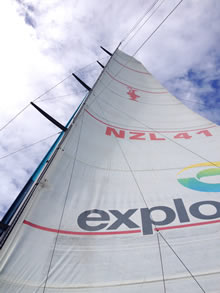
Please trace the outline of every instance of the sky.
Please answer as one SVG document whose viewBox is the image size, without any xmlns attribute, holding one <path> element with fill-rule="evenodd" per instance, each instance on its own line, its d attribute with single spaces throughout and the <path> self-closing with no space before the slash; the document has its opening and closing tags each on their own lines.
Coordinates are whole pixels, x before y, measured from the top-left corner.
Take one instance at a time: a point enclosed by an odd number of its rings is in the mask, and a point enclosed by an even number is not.
<svg viewBox="0 0 220 293">
<path fill-rule="evenodd" d="M 88 85 L 92 86 L 102 70 L 94 61 L 99 60 L 105 65 L 109 57 L 100 49 L 100 44 L 113 53 L 119 42 L 123 41 L 120 48 L 127 53 L 132 55 L 141 45 L 175 6 L 180 0 L 61 0 L 53 0 L 49 1 L 39 0 L 9 0 L 0 2 L 0 30 L 1 36 L 0 59 L 0 88 L 1 92 L 0 107 L 0 218 L 3 216 L 47 151 L 57 136 L 60 130 L 41 115 L 29 103 L 33 101 L 60 122 L 65 124 L 85 95 L 85 90 L 70 74 L 75 71 Z M 138 52 L 135 56 L 168 90 L 186 105 L 201 115 L 220 125 L 220 0 L 184 0 L 167 20 Z M 139 24 L 139 30 L 128 35 L 132 28 L 154 4 L 154 7 Z M 15 152 L 31 144 L 35 145 L 22 151 Z M 143 23 L 153 13 L 148 22 Z M 21 110 L 23 112 L 12 120 Z M 42 140 L 38 145 L 33 143 Z M 16 152 L 12 155 L 7 155 Z"/>
</svg>

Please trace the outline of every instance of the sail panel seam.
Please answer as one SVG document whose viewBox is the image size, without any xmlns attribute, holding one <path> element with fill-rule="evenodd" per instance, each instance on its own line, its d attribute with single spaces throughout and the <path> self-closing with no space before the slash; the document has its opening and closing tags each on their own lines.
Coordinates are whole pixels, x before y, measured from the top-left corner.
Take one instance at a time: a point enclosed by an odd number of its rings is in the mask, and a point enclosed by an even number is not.
<svg viewBox="0 0 220 293">
<path fill-rule="evenodd" d="M 69 290 L 76 289 L 93 288 L 97 288 L 116 287 L 128 286 L 133 285 L 133 286 L 137 285 L 144 284 L 158 283 L 163 281 L 160 279 L 150 279 L 152 280 L 138 281 L 119 283 L 109 283 L 105 285 L 106 284 L 90 284 L 88 285 L 84 284 L 76 286 L 60 287 L 62 286 L 47 286 L 48 289 L 64 289 Z M 9 280 L 5 278 L 3 279 L 2 277 L 1 281 L 12 284 L 24 285 L 24 284 L 30 287 L 36 287 L 36 284 L 35 284 L 28 282 L 23 283 L 13 280 Z M 185 280 L 191 278 L 191 276 L 185 275 L 181 275 L 177 277 L 167 277 L 165 281 L 170 282 L 178 280 Z M 220 271 L 213 271 L 215 272 L 207 273 L 200 273 L 193 275 L 196 277 L 202 277 L 216 275 L 220 275 Z"/>
<path fill-rule="evenodd" d="M 161 92 L 154 92 L 141 89 L 138 88 L 134 86 L 127 84 L 126 83 L 121 81 L 117 79 L 107 71 L 105 72 L 115 81 L 126 86 L 126 87 L 130 88 L 143 92 L 154 94 L 165 94 L 169 93 L 167 91 Z"/>
<path fill-rule="evenodd" d="M 155 106 L 174 106 L 183 105 L 181 106 L 185 105 L 180 101 L 178 99 L 176 103 L 168 103 L 170 104 L 166 103 L 167 104 L 163 103 L 164 104 L 160 103 L 155 103 L 143 102 L 139 100 L 138 103 L 143 104 Z M 118 96 L 129 102 L 133 100 L 126 98 L 128 97 L 123 96 L 116 92 L 111 88 L 107 86 L 100 80 L 100 84 L 101 82 L 105 88 L 113 93 Z M 148 100 L 150 98 L 148 97 L 142 97 L 144 96 L 140 97 L 144 100 Z"/>
<path fill-rule="evenodd" d="M 119 64 L 123 67 L 130 70 L 138 73 L 148 75 L 152 75 L 150 73 L 137 70 L 136 70 L 121 63 L 117 60 L 118 59 L 113 58 L 113 61 L 117 62 Z"/>
<path fill-rule="evenodd" d="M 173 131 L 166 131 L 152 130 L 147 131 L 149 130 L 131 129 L 125 128 L 113 125 L 107 123 L 102 120 L 101 120 L 92 114 L 86 109 L 85 110 L 87 113 L 89 115 L 96 120 L 101 123 L 105 125 L 119 129 L 130 131 L 144 132 L 148 133 L 149 132 L 166 133 L 172 133 L 185 132 L 198 131 L 211 128 L 216 127 L 216 125 L 214 125 L 198 129 L 185 129 Z M 146 126 L 149 128 L 151 127 Z"/>
</svg>

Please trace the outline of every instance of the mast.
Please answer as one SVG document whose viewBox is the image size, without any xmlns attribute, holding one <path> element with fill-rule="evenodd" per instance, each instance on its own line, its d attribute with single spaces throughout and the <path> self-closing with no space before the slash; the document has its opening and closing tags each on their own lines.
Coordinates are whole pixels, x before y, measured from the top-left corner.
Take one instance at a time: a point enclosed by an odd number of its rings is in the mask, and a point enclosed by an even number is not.
<svg viewBox="0 0 220 293">
<path fill-rule="evenodd" d="M 138 292 L 218 292 L 220 288 L 219 283 L 220 251 L 219 247 L 220 207 L 219 195 L 220 189 L 218 179 L 220 163 L 218 157 L 220 138 L 220 130 L 218 126 L 194 113 L 168 92 L 144 67 L 140 62 L 124 53 L 117 48 L 78 111 L 59 144 L 51 155 L 50 160 L 38 176 L 37 183 L 28 193 L 23 204 L 13 218 L 13 228 L 5 239 L 0 254 L 0 281 L 3 292 L 39 292 L 43 293 L 62 292 L 119 292 L 123 293 Z"/>
</svg>

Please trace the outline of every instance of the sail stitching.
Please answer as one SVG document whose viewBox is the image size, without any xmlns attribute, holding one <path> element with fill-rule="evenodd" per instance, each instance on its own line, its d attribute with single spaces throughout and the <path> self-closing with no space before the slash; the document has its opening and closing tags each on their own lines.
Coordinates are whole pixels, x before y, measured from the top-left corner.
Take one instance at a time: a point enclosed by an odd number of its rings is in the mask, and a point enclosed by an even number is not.
<svg viewBox="0 0 220 293">
<path fill-rule="evenodd" d="M 102 284 L 98 284 L 90 285 L 92 284 L 86 285 L 86 284 L 79 286 L 80 285 L 64 287 L 52 286 L 47 286 L 47 288 L 59 290 L 64 289 L 74 289 L 93 288 L 100 288 L 119 287 L 125 286 L 136 285 L 151 284 L 161 282 L 161 280 L 159 279 L 151 279 L 153 280 L 138 281 L 128 282 L 118 283 Z M 166 278 L 166 282 L 167 281 L 186 280 L 192 277 L 188 274 L 187 275 L 181 276 L 176 277 Z M 220 272 L 218 271 L 210 273 L 204 273 L 195 275 L 193 276 L 200 277 L 205 277 L 211 275 L 219 275 Z M 9 279 L 3 278 L 0 280 L 6 283 L 12 283 L 12 282 L 18 285 L 24 285 L 24 283 L 22 282 L 16 281 Z M 36 284 L 29 282 L 25 282 L 25 285 L 27 285 L 31 287 L 36 286 Z"/>
<path fill-rule="evenodd" d="M 125 68 L 135 72 L 147 75 L 150 75 L 150 73 L 137 70 L 134 69 L 123 64 L 116 59 L 114 58 L 111 60 L 113 60 L 117 63 L 124 67 Z"/>
<path fill-rule="evenodd" d="M 120 127 L 115 125 L 109 124 L 101 120 L 92 114 L 87 110 L 85 110 L 89 116 L 90 116 L 99 122 L 105 125 L 119 129 L 130 131 L 145 132 L 151 132 L 154 131 L 156 133 L 172 133 L 185 132 L 198 131 L 211 128 L 216 127 L 216 125 L 214 125 L 202 128 L 196 129 L 180 129 L 173 131 L 169 131 L 157 130 L 153 128 L 147 126 L 142 123 L 144 126 L 151 129 L 150 131 L 149 130 L 137 129 L 132 129 Z M 140 123 L 140 121 L 136 120 L 136 121 Z M 97 113 L 94 114 L 98 115 Z M 105 102 L 104 99 L 103 102 Z M 106 118 L 105 120 L 107 121 Z M 103 118 L 102 116 L 101 118 Z"/>
<path fill-rule="evenodd" d="M 171 103 L 167 104 L 169 103 L 164 104 L 160 103 L 153 103 L 138 101 L 138 103 L 150 105 L 157 106 L 171 106 L 182 105 L 182 102 L 178 101 L 174 104 L 175 103 Z M 109 87 L 107 87 L 107 89 L 116 95 L 124 99 L 124 100 L 128 100 L 126 96 L 126 98 L 113 90 Z M 102 83 L 105 87 L 105 85 L 100 79 L 100 83 Z M 141 97 L 144 98 L 145 101 L 145 97 Z M 148 100 L 148 97 L 147 98 Z"/>
<path fill-rule="evenodd" d="M 164 94 L 168 93 L 167 91 L 161 92 L 157 91 L 159 92 L 154 91 L 156 92 L 149 91 L 142 89 L 140 89 L 136 87 L 130 85 L 117 79 L 107 71 L 105 72 L 115 81 L 126 86 L 126 87 L 130 87 L 131 88 L 139 91 L 148 93 L 153 94 Z M 119 73 L 118 71 L 117 76 Z"/>
<path fill-rule="evenodd" d="M 103 170 L 107 170 L 107 168 L 103 167 L 88 163 L 84 161 L 77 159 L 77 161 L 92 168 L 95 168 Z M 164 168 L 160 168 L 154 169 L 155 171 L 159 171 L 176 170 L 181 170 L 185 168 L 185 166 L 180 166 L 182 167 L 176 167 Z M 119 169 L 114 168 L 110 169 L 110 171 L 123 172 L 130 172 L 130 170 L 128 169 Z M 151 169 L 133 169 L 134 172 L 150 172 L 153 170 Z"/>
</svg>

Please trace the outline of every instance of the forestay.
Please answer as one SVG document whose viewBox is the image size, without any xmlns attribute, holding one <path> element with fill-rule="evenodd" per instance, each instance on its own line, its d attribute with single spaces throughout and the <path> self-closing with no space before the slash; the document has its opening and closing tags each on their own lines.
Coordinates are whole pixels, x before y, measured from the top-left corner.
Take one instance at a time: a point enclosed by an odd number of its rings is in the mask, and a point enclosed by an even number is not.
<svg viewBox="0 0 220 293">
<path fill-rule="evenodd" d="M 220 171 L 220 127 L 194 113 L 166 90 L 144 67 L 141 63 L 117 49 L 90 93 L 86 103 L 75 121 L 70 127 L 55 156 L 1 250 L 1 259 L 0 292 L 8 293 L 101 292 L 141 293 L 146 292 L 182 292 L 191 293 L 220 291 Z"/>
</svg>

